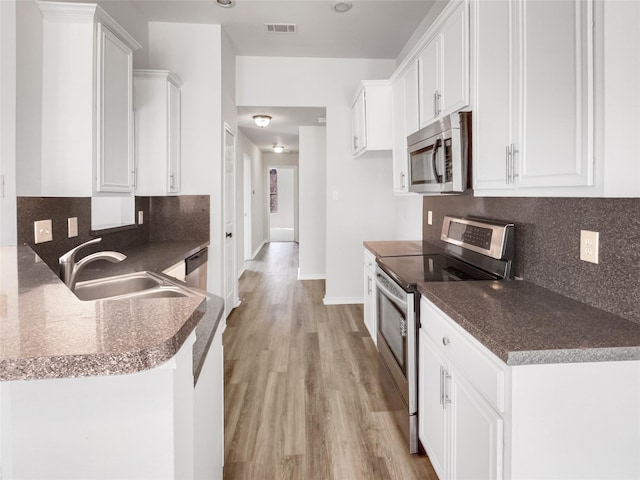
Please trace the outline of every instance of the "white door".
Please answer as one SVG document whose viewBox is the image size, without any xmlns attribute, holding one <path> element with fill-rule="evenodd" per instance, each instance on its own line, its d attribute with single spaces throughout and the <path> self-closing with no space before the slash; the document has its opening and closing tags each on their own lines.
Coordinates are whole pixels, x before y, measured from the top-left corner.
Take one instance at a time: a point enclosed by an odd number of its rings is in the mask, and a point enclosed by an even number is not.
<svg viewBox="0 0 640 480">
<path fill-rule="evenodd" d="M 441 46 L 440 37 L 436 37 L 424 49 L 419 58 L 420 109 L 420 128 L 424 127 L 437 118 L 438 114 L 439 106 L 440 70 L 440 50 Z"/>
<path fill-rule="evenodd" d="M 230 129 L 228 125 L 225 125 L 224 136 L 224 228 L 225 235 L 224 242 L 224 278 L 225 310 L 225 318 L 230 314 L 231 310 L 238 305 L 237 298 L 237 278 L 235 264 L 235 249 L 234 226 L 235 210 L 235 135 Z"/>
<path fill-rule="evenodd" d="M 441 37 L 442 45 L 442 59 L 440 63 L 442 67 L 441 79 L 442 79 L 440 108 L 442 115 L 448 115 L 468 105 L 469 88 L 468 83 L 469 54 L 468 45 L 468 23 L 465 5 L 462 4 L 447 22 L 443 29 Z"/>
<path fill-rule="evenodd" d="M 270 242 L 291 242 L 295 240 L 295 171 L 293 168 L 281 167 L 270 167 L 269 170 L 270 213 L 269 217 L 270 229 Z"/>
<path fill-rule="evenodd" d="M 252 239 L 252 193 L 252 158 L 244 153 L 243 162 L 243 193 L 244 245 L 244 259 L 249 260 L 253 258 Z"/>
</svg>

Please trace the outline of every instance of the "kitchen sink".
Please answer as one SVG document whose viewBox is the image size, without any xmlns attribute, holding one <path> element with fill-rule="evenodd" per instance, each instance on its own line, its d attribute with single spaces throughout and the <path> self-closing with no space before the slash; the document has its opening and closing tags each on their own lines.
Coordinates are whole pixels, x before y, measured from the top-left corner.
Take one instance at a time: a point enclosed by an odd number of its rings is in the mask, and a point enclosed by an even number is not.
<svg viewBox="0 0 640 480">
<path fill-rule="evenodd" d="M 75 295 L 81 300 L 85 301 L 105 299 L 142 298 L 191 297 L 199 294 L 173 281 L 169 277 L 146 271 L 117 276 L 109 277 L 77 283 L 74 289 Z"/>
</svg>

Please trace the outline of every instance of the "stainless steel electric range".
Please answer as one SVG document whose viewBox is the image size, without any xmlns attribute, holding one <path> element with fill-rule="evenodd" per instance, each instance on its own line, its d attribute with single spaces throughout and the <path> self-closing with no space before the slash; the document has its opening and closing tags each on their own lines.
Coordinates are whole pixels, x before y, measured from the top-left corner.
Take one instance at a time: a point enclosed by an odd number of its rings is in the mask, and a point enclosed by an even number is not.
<svg viewBox="0 0 640 480">
<path fill-rule="evenodd" d="M 440 239 L 446 244 L 440 253 L 421 255 L 386 257 L 378 258 L 376 267 L 378 343 L 379 357 L 386 368 L 380 371 L 384 383 L 390 410 L 399 413 L 397 423 L 408 439 L 411 453 L 419 453 L 418 433 L 417 382 L 417 337 L 419 325 L 419 296 L 417 284 L 422 282 L 504 280 L 511 278 L 514 253 L 514 224 L 472 217 L 464 218 L 445 216 Z"/>
</svg>

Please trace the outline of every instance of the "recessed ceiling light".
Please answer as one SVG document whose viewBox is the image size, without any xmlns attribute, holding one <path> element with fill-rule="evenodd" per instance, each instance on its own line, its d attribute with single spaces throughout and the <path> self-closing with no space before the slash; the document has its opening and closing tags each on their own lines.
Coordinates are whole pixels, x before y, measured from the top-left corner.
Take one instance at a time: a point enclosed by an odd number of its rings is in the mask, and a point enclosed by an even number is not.
<svg viewBox="0 0 640 480">
<path fill-rule="evenodd" d="M 231 8 L 235 6 L 235 0 L 216 0 L 216 2 L 220 7 L 227 8 Z"/>
<path fill-rule="evenodd" d="M 283 152 L 284 150 L 284 146 L 275 144 L 272 147 L 273 152 L 278 154 Z"/>
<path fill-rule="evenodd" d="M 351 10 L 352 8 L 352 3 L 350 2 L 333 2 L 331 6 L 332 10 L 338 13 L 345 13 Z"/>
<path fill-rule="evenodd" d="M 268 126 L 272 118 L 271 116 L 265 115 L 255 115 L 252 117 L 256 125 L 261 128 Z"/>
</svg>

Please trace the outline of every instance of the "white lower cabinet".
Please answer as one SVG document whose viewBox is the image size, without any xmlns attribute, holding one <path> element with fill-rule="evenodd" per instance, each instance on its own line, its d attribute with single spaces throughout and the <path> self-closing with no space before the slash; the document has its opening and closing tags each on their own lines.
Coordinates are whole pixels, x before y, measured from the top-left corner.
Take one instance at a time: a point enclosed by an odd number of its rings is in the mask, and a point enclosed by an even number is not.
<svg viewBox="0 0 640 480">
<path fill-rule="evenodd" d="M 377 347 L 377 315 L 376 292 L 376 268 L 375 255 L 365 248 L 364 253 L 364 323 L 374 343 Z"/>
<path fill-rule="evenodd" d="M 440 479 L 502 479 L 502 456 L 503 422 L 501 417 L 477 391 L 471 382 L 467 380 L 463 374 L 457 370 L 439 346 L 421 329 L 420 333 L 419 362 L 419 436 L 433 466 Z"/>
<path fill-rule="evenodd" d="M 640 360 L 604 361 L 508 366 L 429 301 L 421 298 L 421 326 L 419 334 L 418 397 L 419 437 L 440 480 L 471 479 L 551 479 L 555 480 L 596 479 L 640 479 Z"/>
</svg>

